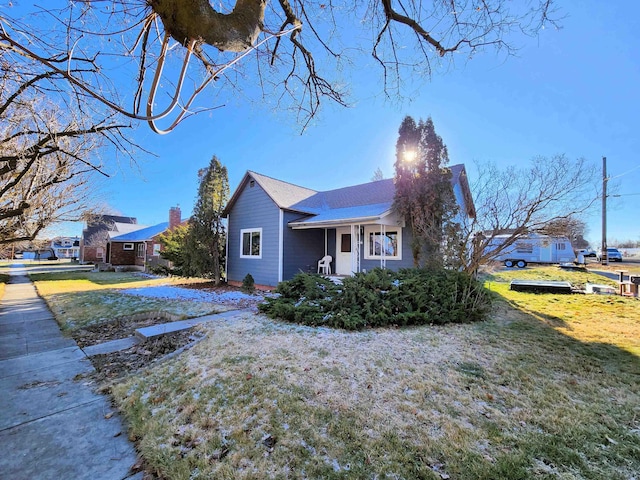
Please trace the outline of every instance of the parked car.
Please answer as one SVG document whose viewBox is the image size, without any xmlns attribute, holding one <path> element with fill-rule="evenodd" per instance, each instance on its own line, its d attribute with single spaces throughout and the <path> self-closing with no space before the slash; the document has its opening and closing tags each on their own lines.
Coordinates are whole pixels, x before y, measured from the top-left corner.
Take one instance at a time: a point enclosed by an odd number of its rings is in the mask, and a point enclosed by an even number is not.
<svg viewBox="0 0 640 480">
<path fill-rule="evenodd" d="M 616 248 L 607 248 L 607 255 L 608 261 L 612 261 L 621 262 L 622 260 L 622 255 L 618 249 Z M 598 261 L 602 261 L 602 251 L 603 250 L 599 249 L 596 256 Z"/>
<path fill-rule="evenodd" d="M 596 257 L 597 255 L 595 250 L 590 248 L 585 248 L 587 249 L 579 249 L 577 252 L 577 254 L 581 254 L 585 257 Z"/>
</svg>

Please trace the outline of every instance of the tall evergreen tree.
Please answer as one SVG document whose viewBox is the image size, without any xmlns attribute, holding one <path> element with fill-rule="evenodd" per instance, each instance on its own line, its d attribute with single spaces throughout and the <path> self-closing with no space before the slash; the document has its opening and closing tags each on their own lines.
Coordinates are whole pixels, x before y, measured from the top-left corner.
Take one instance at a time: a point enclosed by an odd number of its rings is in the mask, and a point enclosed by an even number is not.
<svg viewBox="0 0 640 480">
<path fill-rule="evenodd" d="M 421 118 L 417 124 L 412 117 L 406 116 L 401 124 L 396 149 L 395 175 L 396 191 L 394 206 L 399 215 L 403 217 L 410 227 L 413 235 L 412 250 L 415 265 L 422 267 L 457 267 L 460 263 L 460 228 L 455 221 L 459 210 L 456 202 L 451 183 L 451 172 L 447 166 L 449 161 L 447 149 L 440 136 L 436 134 L 433 122 L 430 117 L 424 122 Z"/>
<path fill-rule="evenodd" d="M 200 170 L 198 174 L 200 180 L 197 199 L 191 221 L 191 227 L 186 239 L 188 256 L 188 269 L 193 275 L 213 278 L 216 285 L 220 282 L 224 257 L 225 241 L 225 229 L 221 218 L 222 211 L 229 197 L 229 186 L 227 169 L 221 163 L 217 157 L 213 156 L 208 167 Z"/>
</svg>

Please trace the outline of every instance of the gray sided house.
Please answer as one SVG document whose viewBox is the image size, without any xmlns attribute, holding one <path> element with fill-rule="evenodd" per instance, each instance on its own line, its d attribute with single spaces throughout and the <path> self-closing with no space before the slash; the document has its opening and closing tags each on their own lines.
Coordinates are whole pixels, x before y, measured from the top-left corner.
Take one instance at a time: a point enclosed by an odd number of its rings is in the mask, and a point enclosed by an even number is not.
<svg viewBox="0 0 640 480">
<path fill-rule="evenodd" d="M 222 214 L 227 217 L 227 280 L 232 284 L 240 284 L 247 274 L 251 274 L 257 286 L 272 287 L 300 272 L 316 272 L 319 260 L 326 255 L 332 256 L 331 273 L 345 276 L 379 267 L 396 269 L 413 266 L 411 247 L 411 232 L 392 210 L 395 191 L 394 179 L 388 179 L 321 192 L 302 187 L 253 172 L 247 171 Z M 451 166 L 453 189 L 463 214 L 472 218 L 475 214 L 464 165 Z"/>
</svg>

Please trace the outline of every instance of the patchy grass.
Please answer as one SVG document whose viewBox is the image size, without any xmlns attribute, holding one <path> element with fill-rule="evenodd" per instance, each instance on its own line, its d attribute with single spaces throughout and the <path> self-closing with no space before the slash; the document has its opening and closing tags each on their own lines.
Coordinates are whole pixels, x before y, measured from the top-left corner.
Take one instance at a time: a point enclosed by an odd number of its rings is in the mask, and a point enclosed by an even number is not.
<svg viewBox="0 0 640 480">
<path fill-rule="evenodd" d="M 129 378 L 113 388 L 114 397 L 130 423 L 130 438 L 135 439 L 151 470 L 161 478 L 179 479 L 202 478 L 231 479 L 291 478 L 520 479 L 632 479 L 640 469 L 640 360 L 624 331 L 635 332 L 637 317 L 619 316 L 620 306 L 608 297 L 593 297 L 601 300 L 599 313 L 588 314 L 594 303 L 582 308 L 572 302 L 592 297 L 519 294 L 513 298 L 498 275 L 491 280 L 492 289 L 518 308 L 497 300 L 491 321 L 473 324 L 372 330 L 356 333 L 278 323 L 256 315 L 208 326 L 208 337 L 185 354 Z M 629 300 L 624 308 L 638 308 L 638 301 Z M 577 310 L 583 314 L 580 321 L 570 318 Z M 610 329 L 611 317 L 620 327 Z"/>
<path fill-rule="evenodd" d="M 185 301 L 170 299 L 153 298 L 123 294 L 115 290 L 98 290 L 96 291 L 73 292 L 43 296 L 63 330 L 72 330 L 106 322 L 122 317 L 143 313 L 163 312 L 178 316 L 183 319 L 197 317 L 219 312 L 225 310 L 218 305 L 207 302 Z"/>
<path fill-rule="evenodd" d="M 61 272 L 34 274 L 30 275 L 39 293 L 45 300 L 63 330 L 72 330 L 102 323 L 121 317 L 142 313 L 165 312 L 185 318 L 196 317 L 222 311 L 225 309 L 214 303 L 155 298 L 127 295 L 118 291 L 122 289 L 166 285 L 176 285 L 206 281 L 196 279 L 188 280 L 181 278 L 159 278 L 132 272 Z"/>
</svg>

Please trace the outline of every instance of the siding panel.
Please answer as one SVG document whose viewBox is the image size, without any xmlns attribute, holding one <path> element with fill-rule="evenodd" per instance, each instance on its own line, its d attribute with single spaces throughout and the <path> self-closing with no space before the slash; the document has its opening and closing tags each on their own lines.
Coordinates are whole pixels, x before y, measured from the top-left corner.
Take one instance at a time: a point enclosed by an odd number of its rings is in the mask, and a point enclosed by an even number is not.
<svg viewBox="0 0 640 480">
<path fill-rule="evenodd" d="M 279 209 L 257 182 L 252 186 L 248 183 L 241 193 L 229 214 L 228 231 L 228 280 L 241 282 L 249 272 L 252 276 L 256 284 L 275 286 L 278 282 L 278 247 Z M 262 247 L 260 259 L 246 258 L 240 258 L 240 233 L 242 229 L 254 229 L 262 227 Z"/>
<path fill-rule="evenodd" d="M 283 280 L 290 280 L 293 276 L 301 271 L 316 273 L 317 263 L 324 255 L 324 229 L 312 229 L 294 230 L 287 226 L 288 222 L 292 221 L 300 217 L 299 213 L 286 212 L 284 215 L 284 233 L 283 237 L 284 249 L 284 257 Z"/>
</svg>

